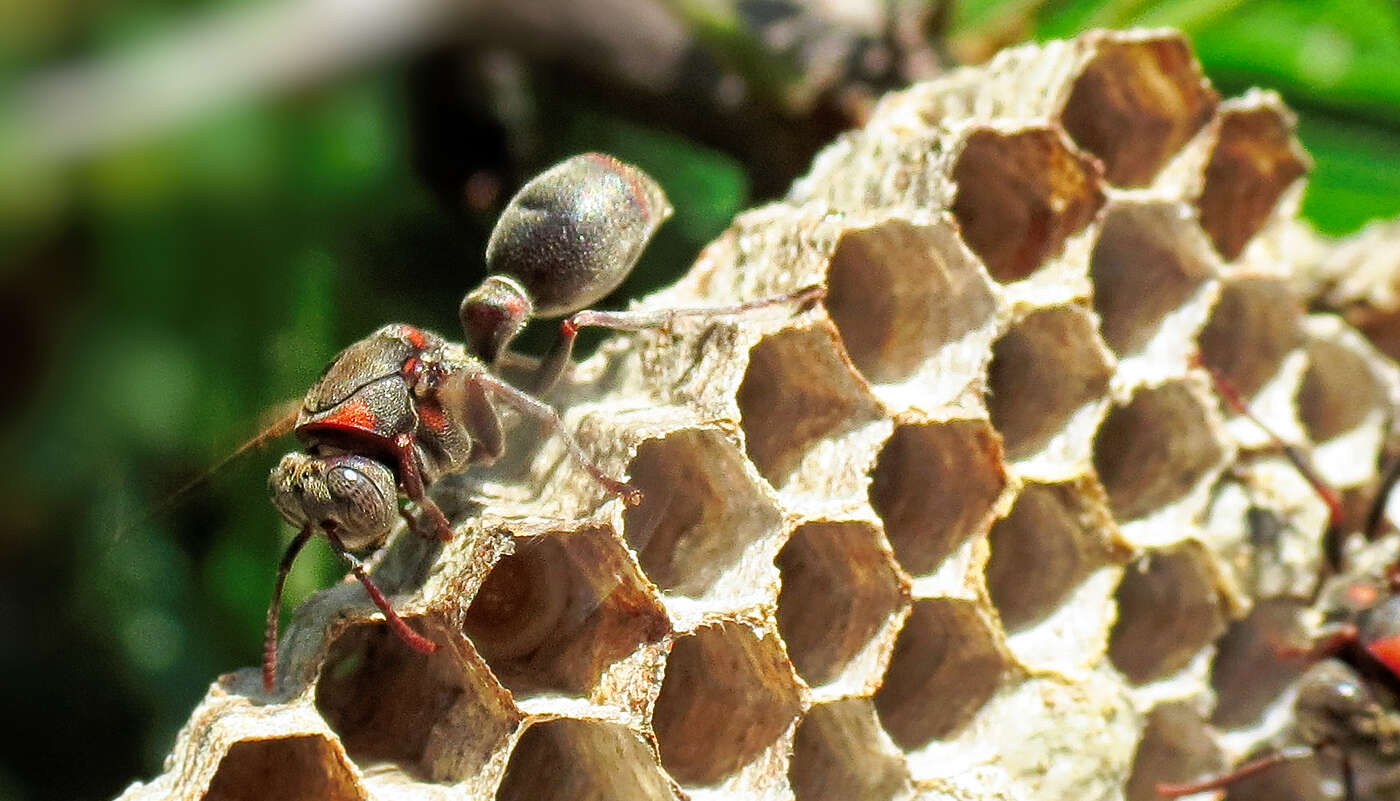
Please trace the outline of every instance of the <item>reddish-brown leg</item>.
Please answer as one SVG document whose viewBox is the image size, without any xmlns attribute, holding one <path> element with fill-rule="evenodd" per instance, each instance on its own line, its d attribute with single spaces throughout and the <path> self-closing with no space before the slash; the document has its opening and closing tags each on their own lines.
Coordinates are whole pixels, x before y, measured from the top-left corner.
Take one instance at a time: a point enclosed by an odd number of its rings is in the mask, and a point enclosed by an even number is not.
<svg viewBox="0 0 1400 801">
<path fill-rule="evenodd" d="M 391 603 L 369 576 L 360 560 L 348 551 L 336 533 L 328 528 L 325 533 L 334 551 L 345 560 L 356 578 L 361 582 L 373 602 L 385 616 L 387 625 L 409 646 L 422 653 L 432 653 L 438 648 L 436 644 L 411 629 L 393 608 Z"/>
<path fill-rule="evenodd" d="M 421 476 L 411 434 L 398 434 L 393 441 L 399 464 L 399 478 L 406 496 L 417 504 L 422 511 L 431 518 L 441 540 L 448 541 L 452 539 L 454 534 L 450 523 L 439 507 L 427 496 Z"/>
</svg>

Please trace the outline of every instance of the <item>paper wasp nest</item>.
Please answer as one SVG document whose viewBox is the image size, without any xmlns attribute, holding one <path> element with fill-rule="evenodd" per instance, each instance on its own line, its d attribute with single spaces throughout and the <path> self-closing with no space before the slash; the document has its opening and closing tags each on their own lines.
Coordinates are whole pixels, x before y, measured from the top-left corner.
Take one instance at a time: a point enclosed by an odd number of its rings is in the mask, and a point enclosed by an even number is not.
<svg viewBox="0 0 1400 801">
<path fill-rule="evenodd" d="M 1293 136 L 1293 116 L 1267 91 L 1221 101 L 1176 33 L 1104 33 L 1018 50 L 883 99 L 866 127 L 833 142 L 785 200 L 741 215 L 677 285 L 643 301 L 654 308 L 734 303 L 825 281 L 830 295 L 812 310 L 773 309 L 612 340 L 556 399 L 595 457 L 645 490 L 638 508 L 607 499 L 555 441 L 516 431 L 512 466 L 438 489 L 459 533 L 445 548 L 399 536 L 376 573 L 414 625 L 443 646 L 424 656 L 398 642 L 353 582 L 320 593 L 296 613 L 283 644 L 283 696 L 263 697 L 252 668 L 220 679 L 179 737 L 164 774 L 123 799 L 893 799 L 1152 799 L 1152 784 L 1221 768 L 1287 724 L 1279 696 L 1291 676 L 1258 635 L 1284 596 L 1309 584 L 1326 512 L 1253 424 L 1224 412 L 1194 354 L 1231 379 L 1285 438 L 1310 445 L 1329 479 L 1358 493 L 1369 481 L 1399 393 L 1392 366 L 1337 316 L 1304 314 L 1302 287 L 1334 250 L 1294 221 L 1307 159 Z M 1261 509 L 1283 522 L 1267 555 L 1250 543 Z"/>
</svg>

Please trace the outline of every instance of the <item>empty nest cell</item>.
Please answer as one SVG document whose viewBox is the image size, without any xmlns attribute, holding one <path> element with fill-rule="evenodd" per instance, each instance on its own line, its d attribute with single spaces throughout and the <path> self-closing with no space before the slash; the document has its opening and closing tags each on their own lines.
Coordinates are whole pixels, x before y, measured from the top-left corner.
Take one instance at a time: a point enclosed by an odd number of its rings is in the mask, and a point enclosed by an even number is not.
<svg viewBox="0 0 1400 801">
<path fill-rule="evenodd" d="M 573 719 L 559 719 L 531 723 L 516 744 L 495 797 L 497 801 L 657 801 L 678 798 L 670 782 L 656 765 L 653 749 L 637 733 L 614 723 Z"/>
<path fill-rule="evenodd" d="M 229 747 L 202 801 L 360 801 L 365 797 L 350 766 L 346 764 L 340 750 L 325 737 L 314 735 L 240 741 Z"/>
<path fill-rule="evenodd" d="M 1215 575 L 1207 564 L 1210 557 L 1199 543 L 1188 542 L 1183 545 L 1148 553 L 1136 564 L 1127 569 L 1115 593 L 1119 616 L 1110 633 L 1109 656 L 1114 666 L 1136 685 L 1174 674 L 1185 667 L 1196 654 L 1224 632 L 1226 623 Z"/>
<path fill-rule="evenodd" d="M 991 275 L 1001 283 L 1026 279 L 1048 259 L 1058 255 L 1067 239 L 1088 225 L 1105 201 L 1095 161 L 1074 151 L 1057 131 L 1046 128 L 1030 128 L 1011 134 L 985 128 L 970 133 L 952 171 L 957 188 L 951 209 L 969 248 L 981 258 Z"/>
<path fill-rule="evenodd" d="M 893 798 L 909 784 L 902 758 L 882 743 L 882 735 L 871 701 L 866 698 L 854 698 L 815 706 L 807 712 L 796 729 L 789 771 L 789 779 L 797 801 L 886 801 Z"/>
<path fill-rule="evenodd" d="M 1224 109 L 1219 116 L 1217 136 L 1204 176 L 1201 194 L 1197 201 L 1201 223 L 1219 253 L 1228 261 L 1237 258 L 1254 235 L 1264 226 L 1284 192 L 1308 170 L 1307 158 L 1293 136 L 1292 123 L 1281 109 L 1261 107 Z"/>
<path fill-rule="evenodd" d="M 1149 183 L 1162 167 L 1207 122 L 1217 105 L 1218 96 L 1201 74 L 1200 66 L 1184 41 L 1176 37 L 1129 42 L 1102 42 L 1097 53 L 1074 83 L 1061 115 L 1063 125 L 1075 143 L 1102 160 L 1108 181 L 1121 186 L 1141 186 Z"/>
<path fill-rule="evenodd" d="M 897 639 L 884 682 L 873 698 L 884 728 L 901 748 L 909 751 L 950 736 L 967 724 L 1003 683 L 1009 663 L 990 626 L 973 603 L 954 599 L 931 599 L 916 602 Z"/>
<path fill-rule="evenodd" d="M 643 503 L 624 512 L 624 535 L 629 546 L 636 551 L 641 566 L 648 578 L 664 591 L 687 596 L 701 596 L 721 574 L 740 560 L 746 548 L 762 537 L 774 533 L 782 520 L 778 508 L 762 493 L 741 452 L 717 430 L 687 429 L 641 443 L 627 471 L 643 494 Z"/>
<path fill-rule="evenodd" d="M 827 276 L 828 293 L 824 303 L 855 366 L 874 384 L 907 378 L 940 347 L 984 324 L 994 311 L 994 300 L 974 258 L 958 243 L 955 234 L 947 227 L 917 226 L 902 220 L 891 220 L 875 226 L 849 230 L 842 235 L 831 258 Z"/>
<path fill-rule="evenodd" d="M 1000 437 L 985 420 L 962 420 L 940 423 L 898 425 L 877 456 L 869 492 L 870 502 L 882 521 L 898 562 L 913 576 L 931 572 L 964 541 L 989 524 L 994 505 L 1007 483 Z"/>
<path fill-rule="evenodd" d="M 1182 218 L 1177 205 L 1168 203 L 1116 205 L 1106 216 L 1101 234 L 1091 256 L 1090 276 L 1094 289 L 1094 307 L 1101 317 L 1104 340 L 1121 356 L 1140 351 L 1158 330 L 1164 318 L 1188 300 L 1212 274 L 1213 266 L 1207 259 L 1209 252 L 1193 222 Z M 1193 235 L 1205 253 L 1193 247 Z"/>
<path fill-rule="evenodd" d="M 501 682 L 518 697 L 547 692 L 586 696 L 610 665 L 635 651 L 641 644 L 658 641 L 670 629 L 665 613 L 609 527 L 601 527 L 519 540 L 516 552 L 505 556 L 494 566 L 470 604 L 463 621 L 463 629 Z"/>
<path fill-rule="evenodd" d="M 429 636 L 439 645 L 435 652 L 427 655 L 410 649 L 382 622 L 352 626 L 333 641 L 316 687 L 315 705 L 341 740 L 350 756 L 363 767 L 374 763 L 391 762 L 415 777 L 431 781 L 458 781 L 475 774 L 515 727 L 518 718 L 505 693 L 462 639 L 440 629 Z"/>
<path fill-rule="evenodd" d="M 1301 341 L 1300 321 L 1302 312 L 1301 304 L 1289 283 L 1282 279 L 1262 277 L 1243 277 L 1225 282 L 1208 320 L 1198 339 L 1200 358 L 1205 365 L 1224 377 L 1246 398 L 1252 397 L 1276 374 L 1284 359 Z"/>
<path fill-rule="evenodd" d="M 755 759 L 787 730 L 801 709 L 798 687 L 778 639 L 770 634 L 760 638 L 745 623 L 727 622 L 707 625 L 675 640 L 666 662 L 664 678 L 653 711 L 652 723 L 660 750 L 662 766 L 682 785 L 705 786 L 716 784 Z"/>
<path fill-rule="evenodd" d="M 1111 508 L 1119 521 L 1139 518 L 1184 496 L 1221 460 L 1223 452 L 1207 421 L 1205 410 L 1196 396 L 1185 384 L 1174 382 L 1155 387 L 1138 389 L 1127 404 L 1112 408 L 1097 433 L 1094 444 L 1093 463 L 1108 494 Z"/>
<path fill-rule="evenodd" d="M 1027 484 L 1019 494 L 1009 515 L 994 524 L 989 534 L 990 554 L 986 569 L 988 591 L 1005 627 L 1010 631 L 1028 626 L 1051 614 L 1086 576 L 1102 565 L 1127 558 L 1126 546 L 1120 544 L 1100 488 L 1084 482 L 1060 484 Z"/>
<path fill-rule="evenodd" d="M 1324 340 L 1316 339 L 1309 342 L 1306 349 L 1309 364 L 1298 389 L 1296 401 L 1300 419 L 1313 442 L 1322 443 L 1348 432 L 1360 425 L 1384 397 L 1379 381 L 1361 356 L 1345 346 Z"/>
<path fill-rule="evenodd" d="M 850 659 L 862 650 L 900 608 L 906 593 L 896 567 L 881 545 L 878 530 L 865 522 L 807 523 L 795 531 L 776 559 L 782 577 L 777 610 L 778 628 L 799 675 L 813 687 L 836 677 Z"/>
<path fill-rule="evenodd" d="M 871 399 L 837 349 L 838 335 L 834 329 L 821 326 L 798 330 L 787 330 L 762 339 L 751 351 L 749 364 L 736 396 L 748 454 L 763 476 L 775 486 L 781 486 L 800 462 L 806 451 L 814 444 L 845 429 L 869 414 Z"/>
<path fill-rule="evenodd" d="M 1279 597 L 1257 601 L 1247 618 L 1231 622 L 1217 644 L 1217 654 L 1212 664 L 1211 685 L 1219 699 L 1210 721 L 1220 728 L 1234 728 L 1249 725 L 1257 721 L 1265 711 L 1307 668 L 1307 660 L 1285 656 L 1289 649 L 1308 648 L 1298 617 L 1305 606 L 1301 599 Z"/>
<path fill-rule="evenodd" d="M 1002 434 L 1009 457 L 1022 458 L 1038 451 L 1080 408 L 1103 395 L 1113 371 L 1089 316 L 1079 308 L 1067 306 L 1038 310 L 1017 323 L 993 344 L 987 384 L 986 401 L 992 425 Z"/>
<path fill-rule="evenodd" d="M 1158 706 L 1150 713 L 1135 753 L 1131 773 L 1123 789 L 1127 801 L 1162 801 L 1155 788 L 1158 783 L 1181 783 L 1216 773 L 1227 767 L 1224 755 L 1216 744 L 1213 734 L 1190 703 L 1178 702 Z"/>
</svg>

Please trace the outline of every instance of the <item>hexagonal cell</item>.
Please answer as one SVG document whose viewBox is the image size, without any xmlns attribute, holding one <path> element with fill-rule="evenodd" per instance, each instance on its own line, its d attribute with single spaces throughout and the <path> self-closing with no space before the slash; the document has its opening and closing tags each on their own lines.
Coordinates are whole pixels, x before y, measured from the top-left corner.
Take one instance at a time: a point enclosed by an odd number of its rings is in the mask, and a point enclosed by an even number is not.
<svg viewBox="0 0 1400 801">
<path fill-rule="evenodd" d="M 885 801 L 893 798 L 908 785 L 909 779 L 902 759 L 887 746 L 882 745 L 882 736 L 870 699 L 854 698 L 815 706 L 809 710 L 797 727 L 788 775 L 797 801 Z"/>
<path fill-rule="evenodd" d="M 1158 783 L 1181 783 L 1216 774 L 1228 768 L 1225 757 L 1210 731 L 1189 703 L 1170 703 L 1155 708 L 1149 715 L 1135 754 L 1131 773 L 1124 788 L 1127 801 L 1162 801 L 1155 788 Z"/>
<path fill-rule="evenodd" d="M 1007 483 L 1000 436 L 983 420 L 965 420 L 942 423 L 898 425 L 879 453 L 869 492 L 870 502 L 884 524 L 885 532 L 899 561 L 912 576 L 932 572 L 957 546 L 989 523 L 994 505 Z"/>
<path fill-rule="evenodd" d="M 340 751 L 326 737 L 309 735 L 271 739 L 241 741 L 233 744 L 222 759 L 202 801 L 358 801 L 366 796 Z"/>
<path fill-rule="evenodd" d="M 899 574 L 889 555 L 881 548 L 878 530 L 865 522 L 807 523 L 796 530 L 776 559 L 782 581 L 777 610 L 778 627 L 798 674 L 814 687 L 833 679 L 899 609 L 905 594 Z"/>
<path fill-rule="evenodd" d="M 659 641 L 669 630 L 668 618 L 609 527 L 570 531 L 519 541 L 516 552 L 503 557 L 492 569 L 467 609 L 462 628 L 500 681 L 518 697 L 547 692 L 586 696 L 610 665 L 635 651 L 643 643 Z"/>
<path fill-rule="evenodd" d="M 1112 408 L 1097 433 L 1094 444 L 1094 465 L 1109 497 L 1111 507 L 1119 520 L 1129 520 L 1141 517 L 1184 496 L 1222 459 L 1223 451 L 1207 423 L 1205 410 L 1196 395 L 1182 383 L 1169 383 L 1158 387 L 1138 389 L 1126 405 Z"/>
<path fill-rule="evenodd" d="M 1102 565 L 1127 558 L 1128 552 L 1118 539 L 1103 498 L 1092 498 L 1092 489 L 1080 483 L 1025 485 L 1008 516 L 996 522 L 989 533 L 990 555 L 986 568 L 987 584 L 991 598 L 1008 632 L 1026 627 L 1050 615 L 1085 577 Z"/>
<path fill-rule="evenodd" d="M 1000 282 L 1012 282 L 1028 277 L 1048 259 L 1059 254 L 1068 238 L 1087 226 L 1105 202 L 1096 162 L 1075 152 L 1056 130 L 1031 127 L 1013 134 L 981 129 L 969 135 L 952 171 L 958 189 L 950 209 L 960 225 L 964 241 L 983 261 L 991 275 Z"/>
<path fill-rule="evenodd" d="M 1379 382 L 1363 358 L 1351 349 L 1325 340 L 1311 340 L 1306 347 L 1309 363 L 1297 393 L 1296 401 L 1300 419 L 1310 438 L 1317 443 L 1325 442 L 1356 428 L 1382 400 L 1384 395 Z"/>
<path fill-rule="evenodd" d="M 518 718 L 506 694 L 461 637 L 440 629 L 430 636 L 439 648 L 430 655 L 411 650 L 382 623 L 353 625 L 332 642 L 316 688 L 315 704 L 326 721 L 340 737 L 349 755 L 363 767 L 377 762 L 393 762 L 412 775 L 431 781 L 457 781 L 475 774 L 512 731 Z"/>
<path fill-rule="evenodd" d="M 532 723 L 515 746 L 495 798 L 499 801 L 615 801 L 655 801 L 678 798 L 671 784 L 656 764 L 653 750 L 638 733 L 613 723 L 572 719 L 559 719 Z"/>
<path fill-rule="evenodd" d="M 1282 195 L 1308 168 L 1307 158 L 1293 135 L 1293 124 L 1280 109 L 1264 107 L 1223 110 L 1219 118 L 1219 130 L 1209 162 L 1205 168 L 1202 192 L 1197 201 L 1201 223 L 1219 253 L 1227 260 L 1234 260 L 1269 218 Z"/>
<path fill-rule="evenodd" d="M 643 491 L 642 503 L 625 511 L 623 533 L 647 577 L 665 592 L 688 596 L 701 596 L 721 573 L 738 562 L 748 545 L 777 530 L 782 515 L 750 476 L 744 455 L 717 430 L 687 429 L 641 443 L 627 471 L 634 485 Z"/>
<path fill-rule="evenodd" d="M 1075 143 L 1102 160 L 1108 181 L 1121 186 L 1141 186 L 1149 183 L 1156 174 L 1209 119 L 1218 103 L 1218 94 L 1209 86 L 1188 46 L 1178 38 L 1126 42 L 1102 42 L 1097 53 L 1076 80 L 1060 117 L 1066 130 Z"/>
<path fill-rule="evenodd" d="M 1203 547 L 1193 541 L 1167 549 L 1149 552 L 1139 563 L 1127 569 L 1115 594 L 1119 615 L 1110 633 L 1109 656 L 1114 666 L 1136 685 L 1170 675 L 1184 668 L 1201 649 L 1207 646 L 1225 631 L 1226 621 L 1214 575 L 1207 563 L 1210 558 Z"/>
<path fill-rule="evenodd" d="M 777 638 L 770 634 L 760 639 L 746 623 L 727 622 L 707 625 L 675 641 L 667 660 L 664 679 L 654 707 L 652 722 L 660 749 L 662 765 L 680 784 L 694 786 L 713 785 L 752 761 L 785 731 L 800 711 L 799 690 Z"/>
<path fill-rule="evenodd" d="M 1277 373 L 1285 356 L 1300 344 L 1302 307 L 1296 293 L 1286 280 L 1254 276 L 1225 281 L 1208 320 L 1198 339 L 1199 350 L 1203 363 L 1225 377 L 1246 398 L 1252 397 Z"/>
<path fill-rule="evenodd" d="M 1090 275 L 1094 288 L 1094 307 L 1101 317 L 1104 340 L 1119 354 L 1126 355 L 1140 351 L 1157 331 L 1165 317 L 1186 302 L 1212 274 L 1213 266 L 1208 260 L 1209 252 L 1191 221 L 1182 219 L 1175 204 L 1118 204 L 1107 213 L 1101 234 L 1091 256 Z M 1192 247 L 1193 234 L 1200 248 Z"/>
<path fill-rule="evenodd" d="M 1217 642 L 1217 654 L 1212 664 L 1211 684 L 1219 699 L 1210 721 L 1220 728 L 1235 728 L 1253 724 L 1308 667 L 1306 660 L 1286 657 L 1281 654 L 1286 648 L 1307 646 L 1299 625 L 1299 616 L 1305 606 L 1301 599 L 1273 598 L 1258 601 L 1246 618 L 1231 622 L 1223 637 Z"/>
<path fill-rule="evenodd" d="M 987 386 L 986 400 L 992 425 L 1002 434 L 1009 457 L 1015 459 L 1037 452 L 1082 406 L 1102 396 L 1113 372 L 1088 315 L 1078 308 L 1067 306 L 1039 310 L 1022 319 L 993 344 Z"/>
<path fill-rule="evenodd" d="M 873 698 L 883 726 L 899 746 L 907 751 L 924 746 L 932 740 L 946 738 L 965 725 L 1002 685 L 1009 663 L 986 620 L 971 602 L 952 599 L 934 599 L 917 601 L 896 642 L 885 681 Z"/>
<path fill-rule="evenodd" d="M 854 424 L 857 417 L 864 416 L 871 401 L 837 347 L 835 329 L 816 327 L 799 330 L 786 330 L 763 339 L 750 351 L 750 362 L 736 397 L 748 454 L 763 476 L 775 486 L 781 486 L 813 444 Z"/>
<path fill-rule="evenodd" d="M 983 324 L 994 313 L 994 299 L 976 263 L 957 242 L 955 235 L 945 227 L 916 226 L 902 220 L 891 220 L 872 227 L 853 229 L 843 233 L 831 258 L 827 278 L 828 289 L 825 305 L 855 366 L 872 382 L 898 381 L 911 375 L 935 350 Z"/>
</svg>

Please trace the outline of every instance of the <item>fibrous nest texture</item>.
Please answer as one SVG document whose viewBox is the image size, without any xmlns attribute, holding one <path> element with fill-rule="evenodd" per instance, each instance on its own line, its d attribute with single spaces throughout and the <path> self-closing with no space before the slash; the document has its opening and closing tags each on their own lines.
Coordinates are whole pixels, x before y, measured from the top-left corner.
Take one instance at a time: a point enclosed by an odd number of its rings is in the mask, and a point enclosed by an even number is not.
<svg viewBox="0 0 1400 801">
<path fill-rule="evenodd" d="M 219 679 L 180 735 L 163 776 L 129 789 L 123 799 L 895 799 L 1152 799 L 1154 783 L 1217 771 L 1288 728 L 1283 692 L 1300 667 L 1281 663 L 1261 634 L 1311 582 L 1326 511 L 1253 423 L 1223 409 L 1200 362 L 1228 377 L 1283 437 L 1311 449 L 1327 478 L 1354 494 L 1371 482 L 1398 395 L 1392 366 L 1338 316 L 1303 310 L 1342 245 L 1322 241 L 1294 219 L 1308 161 L 1294 137 L 1292 115 L 1267 91 L 1221 101 L 1176 33 L 1103 33 L 1022 49 L 884 98 L 865 127 L 834 142 L 784 200 L 741 215 L 677 284 L 641 304 L 656 308 L 730 304 L 824 283 L 828 296 L 813 308 L 770 307 L 732 318 L 680 320 L 665 330 L 613 339 L 553 399 L 592 456 L 645 491 L 636 508 L 608 498 L 547 434 L 516 429 L 512 464 L 436 488 L 459 533 L 445 547 L 400 535 L 375 569 L 413 625 L 442 645 L 430 656 L 411 651 L 391 633 L 353 581 L 320 593 L 296 612 L 283 643 L 279 693 L 265 696 L 251 668 Z"/>
</svg>

